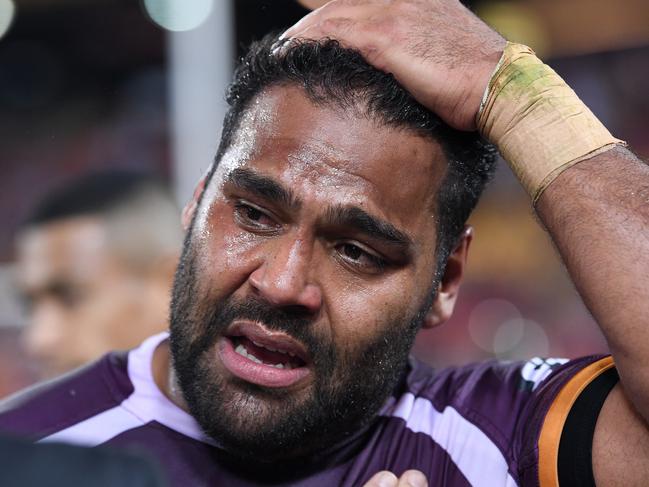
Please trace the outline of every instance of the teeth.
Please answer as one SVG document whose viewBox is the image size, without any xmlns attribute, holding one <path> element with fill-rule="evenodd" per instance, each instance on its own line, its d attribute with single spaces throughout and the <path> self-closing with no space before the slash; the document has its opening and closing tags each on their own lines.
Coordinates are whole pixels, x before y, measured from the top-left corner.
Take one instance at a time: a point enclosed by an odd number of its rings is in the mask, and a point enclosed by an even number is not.
<svg viewBox="0 0 649 487">
<path fill-rule="evenodd" d="M 276 352 L 284 354 L 288 354 L 292 356 L 294 356 L 295 355 L 290 352 L 288 352 L 270 347 L 254 341 L 255 340 L 251 340 L 253 344 L 261 348 L 264 348 L 272 352 Z"/>
<path fill-rule="evenodd" d="M 253 339 L 252 343 L 261 348 L 264 348 L 272 352 L 277 352 L 284 353 L 279 350 L 275 349 L 257 342 L 256 343 Z"/>
<path fill-rule="evenodd" d="M 252 354 L 248 353 L 244 346 L 240 344 L 235 348 L 235 352 L 236 352 L 254 362 L 260 364 L 264 363 L 263 362 Z"/>
<path fill-rule="evenodd" d="M 249 354 L 245 357 L 252 361 L 256 363 L 260 364 L 264 363 L 262 361 L 253 355 L 251 354 Z"/>
<path fill-rule="evenodd" d="M 256 363 L 271 366 L 280 369 L 293 369 L 292 365 L 288 363 L 284 364 L 283 363 L 273 364 L 264 362 L 259 359 L 252 354 L 247 351 L 245 347 L 241 343 L 235 348 L 235 352 L 239 354 Z M 254 342 L 256 346 L 262 346 Z"/>
</svg>

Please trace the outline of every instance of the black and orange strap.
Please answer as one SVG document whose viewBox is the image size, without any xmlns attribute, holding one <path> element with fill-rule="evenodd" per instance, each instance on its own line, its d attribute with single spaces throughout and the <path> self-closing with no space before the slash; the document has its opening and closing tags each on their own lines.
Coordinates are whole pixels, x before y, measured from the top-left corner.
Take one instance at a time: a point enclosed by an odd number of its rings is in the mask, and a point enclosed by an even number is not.
<svg viewBox="0 0 649 487">
<path fill-rule="evenodd" d="M 539 481 L 540 487 L 568 486 L 573 487 L 594 485 L 591 455 L 592 439 L 598 415 L 608 394 L 618 381 L 618 377 L 612 358 L 609 356 L 592 363 L 578 372 L 563 386 L 548 410 L 541 430 L 538 443 L 539 451 Z"/>
</svg>

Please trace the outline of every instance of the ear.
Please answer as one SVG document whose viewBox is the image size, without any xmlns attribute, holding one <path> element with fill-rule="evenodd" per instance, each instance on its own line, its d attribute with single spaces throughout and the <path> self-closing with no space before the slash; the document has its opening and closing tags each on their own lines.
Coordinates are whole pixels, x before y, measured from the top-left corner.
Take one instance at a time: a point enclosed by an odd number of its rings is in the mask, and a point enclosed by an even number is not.
<svg viewBox="0 0 649 487">
<path fill-rule="evenodd" d="M 448 320 L 452 314 L 459 291 L 467 260 L 470 244 L 473 238 L 473 228 L 470 226 L 466 226 L 457 245 L 448 258 L 444 274 L 438 286 L 437 295 L 431 307 L 424 320 L 423 328 L 432 328 Z"/>
<path fill-rule="evenodd" d="M 206 180 L 206 176 L 203 176 L 199 181 L 196 186 L 194 190 L 192 198 L 184 207 L 182 211 L 181 218 L 182 227 L 186 231 L 188 230 L 198 206 L 199 199 L 204 189 Z"/>
</svg>

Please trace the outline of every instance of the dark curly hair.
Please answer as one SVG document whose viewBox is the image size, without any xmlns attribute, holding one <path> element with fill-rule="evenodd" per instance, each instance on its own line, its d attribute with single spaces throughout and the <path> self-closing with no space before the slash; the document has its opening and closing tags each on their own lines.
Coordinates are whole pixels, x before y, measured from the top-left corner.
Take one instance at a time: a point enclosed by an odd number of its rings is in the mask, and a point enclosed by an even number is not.
<svg viewBox="0 0 649 487">
<path fill-rule="evenodd" d="M 387 125 L 412 130 L 436 141 L 441 145 L 447 159 L 448 166 L 437 197 L 437 278 L 441 277 L 448 257 L 457 243 L 466 222 L 486 184 L 492 177 L 495 166 L 495 148 L 476 133 L 459 131 L 448 126 L 437 116 L 416 101 L 396 80 L 392 75 L 378 70 L 370 65 L 357 50 L 342 47 L 336 40 L 310 41 L 294 41 L 284 44 L 279 55 L 272 52 L 277 43 L 277 34 L 270 34 L 252 44 L 235 71 L 233 80 L 228 88 L 226 98 L 230 108 L 225 116 L 220 144 L 208 180 L 234 138 L 243 114 L 253 98 L 267 88 L 278 85 L 294 85 L 302 87 L 309 98 L 317 105 L 332 105 L 345 109 L 359 110 L 363 115 Z"/>
</svg>

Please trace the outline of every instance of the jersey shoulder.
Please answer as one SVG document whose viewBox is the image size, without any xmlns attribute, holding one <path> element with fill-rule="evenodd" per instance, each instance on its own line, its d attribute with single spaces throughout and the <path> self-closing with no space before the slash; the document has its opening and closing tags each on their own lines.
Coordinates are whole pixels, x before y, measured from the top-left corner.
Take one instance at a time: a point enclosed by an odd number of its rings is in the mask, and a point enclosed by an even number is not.
<svg viewBox="0 0 649 487">
<path fill-rule="evenodd" d="M 413 428 L 423 424 L 427 425 L 432 439 L 446 450 L 453 461 L 468 478 L 474 473 L 471 464 L 482 463 L 481 471 L 492 468 L 492 478 L 503 478 L 503 486 L 511 482 L 518 484 L 524 477 L 538 479 L 539 441 L 548 436 L 545 418 L 558 408 L 566 415 L 571 406 L 559 394 L 566 388 L 592 375 L 590 371 L 611 358 L 592 356 L 574 360 L 533 358 L 527 361 L 501 361 L 493 360 L 434 371 L 421 363 L 413 362 L 406 389 L 399 400 L 400 406 L 395 408 L 395 414 L 406 421 L 406 428 Z M 462 458 L 474 458 L 466 465 L 462 464 Z M 479 481 L 481 474 L 476 473 L 472 481 Z M 426 409 L 425 420 L 422 413 Z"/>
<path fill-rule="evenodd" d="M 511 416 L 513 410 L 519 410 L 533 395 L 535 390 L 554 372 L 567 363 L 568 359 L 547 358 L 549 359 L 535 358 L 527 361 L 506 361 L 492 360 L 445 368 L 435 371 L 419 362 L 413 362 L 412 371 L 408 379 L 408 390 L 419 397 L 427 398 L 439 411 L 450 407 L 470 416 L 488 416 L 495 421 L 501 416 Z"/>
<path fill-rule="evenodd" d="M 53 380 L 37 384 L 0 402 L 0 430 L 4 432 L 28 437 L 34 440 L 38 440 L 118 405 L 133 392 L 133 386 L 128 376 L 127 367 L 127 353 L 115 352 L 106 355 L 97 361 Z"/>
<path fill-rule="evenodd" d="M 556 370 L 544 381 L 538 387 L 535 400 L 531 402 L 524 415 L 524 419 L 526 427 L 516 439 L 517 449 L 520 453 L 519 469 L 526 485 L 539 485 L 543 487 L 554 487 L 560 485 L 593 485 L 591 453 L 593 437 L 598 416 L 609 393 L 618 382 L 619 378 L 612 356 L 595 355 L 570 361 Z"/>
</svg>

